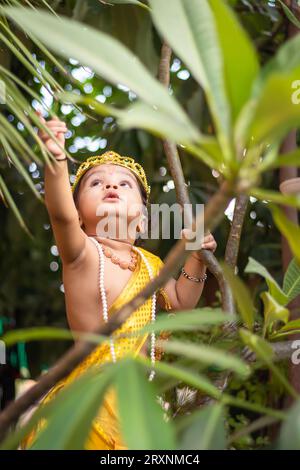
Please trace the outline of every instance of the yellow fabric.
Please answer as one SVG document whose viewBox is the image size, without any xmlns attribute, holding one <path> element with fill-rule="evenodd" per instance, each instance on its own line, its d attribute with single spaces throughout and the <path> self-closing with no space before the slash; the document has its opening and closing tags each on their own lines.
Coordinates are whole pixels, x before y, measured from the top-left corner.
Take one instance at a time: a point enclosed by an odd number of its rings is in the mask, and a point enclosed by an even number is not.
<svg viewBox="0 0 300 470">
<path fill-rule="evenodd" d="M 115 391 L 112 385 L 107 391 L 98 414 L 92 424 L 91 431 L 86 442 L 85 448 L 91 450 L 102 450 L 125 449 L 127 448 L 124 443 L 120 432 L 117 405 L 117 399 Z M 57 393 L 61 389 L 72 381 L 91 366 L 99 365 L 111 361 L 111 357 L 109 344 L 101 344 L 64 379 L 57 383 L 41 401 L 41 404 L 49 402 Z M 123 305 L 132 299 L 149 281 L 149 276 L 147 268 L 139 255 L 137 266 L 123 291 L 111 306 L 108 312 L 110 316 Z M 114 332 L 113 336 L 131 331 L 137 331 L 151 321 L 151 298 L 130 315 L 123 325 Z M 148 337 L 149 333 L 139 336 L 133 336 L 125 338 L 119 338 L 114 341 L 116 355 L 117 359 L 123 357 L 128 354 L 138 355 L 141 349 Z M 157 256 L 142 248 L 138 248 L 143 252 L 152 268 L 153 275 L 157 275 L 163 265 L 162 260 Z M 38 430 L 43 426 L 42 422 L 22 443 L 22 448 L 28 448 L 33 442 Z M 161 293 L 163 297 L 165 310 L 171 310 L 171 304 L 167 294 L 164 289 L 160 289 L 157 294 Z M 156 348 L 156 360 L 160 360 L 161 356 L 161 350 Z M 162 332 L 161 337 L 166 338 L 166 334 Z"/>
</svg>

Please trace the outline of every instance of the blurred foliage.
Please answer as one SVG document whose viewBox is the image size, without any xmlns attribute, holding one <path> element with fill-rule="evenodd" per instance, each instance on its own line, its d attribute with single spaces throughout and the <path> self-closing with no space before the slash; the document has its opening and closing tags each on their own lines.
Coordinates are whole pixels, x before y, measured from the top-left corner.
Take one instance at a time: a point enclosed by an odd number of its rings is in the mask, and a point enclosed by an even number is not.
<svg viewBox="0 0 300 470">
<path fill-rule="evenodd" d="M 33 237 L 29 237 L 20 227 L 13 213 L 1 203 L 0 208 L 0 269 L 1 275 L 0 298 L 0 316 L 12 319 L 17 329 L 32 326 L 66 326 L 64 299 L 61 277 L 61 263 L 57 255 L 47 213 L 44 206 L 35 198 L 21 176 L 7 160 L 5 153 L 1 148 L 0 159 L 0 171 L 9 187 L 13 189 L 13 196 Z M 67 124 L 69 131 L 67 137 L 67 148 L 71 155 L 80 161 L 109 149 L 113 149 L 123 155 L 131 155 L 143 164 L 152 188 L 151 202 L 173 204 L 177 200 L 161 142 L 145 131 L 137 129 L 124 132 L 117 125 L 113 117 L 90 116 L 73 105 L 60 105 L 38 79 L 33 77 L 24 66 L 4 45 L 0 50 L 0 62 L 40 96 L 45 105 L 50 106 Z M 141 60 L 153 76 L 157 76 L 161 45 L 161 41 L 146 10 L 132 5 L 106 5 L 96 0 L 49 2 L 60 14 L 79 20 L 111 35 L 131 49 Z M 266 204 L 251 197 L 244 223 L 238 263 L 238 271 L 242 274 L 250 256 L 266 267 L 280 286 L 283 280 L 280 237 Z M 64 77 L 61 72 L 28 37 L 16 28 L 15 33 L 28 48 L 37 60 L 61 86 L 64 90 L 86 95 L 109 105 L 127 106 L 135 99 L 134 94 L 123 87 L 113 86 L 94 74 L 89 68 L 80 66 L 76 60 L 58 60 L 68 73 Z M 234 7 L 242 23 L 256 46 L 262 65 L 271 58 L 285 40 L 288 21 L 278 4 L 266 0 L 230 0 L 230 4 Z M 173 54 L 172 61 L 170 90 L 197 126 L 207 134 L 212 133 L 212 126 L 206 100 L 197 83 L 181 61 Z M 217 188 L 217 175 L 201 162 L 192 157 L 179 147 L 181 161 L 193 204 L 206 202 Z M 231 381 L 229 391 L 244 399 L 265 405 L 270 404 L 270 397 L 274 397 L 272 405 L 276 408 L 283 392 L 279 384 L 270 380 L 269 372 L 257 371 L 248 382 Z M 29 367 L 33 377 L 37 376 L 43 368 L 52 365 L 70 343 L 55 342 L 55 347 L 51 347 L 51 341 L 27 344 Z M 175 333 L 173 337 L 198 342 L 220 343 L 229 349 L 231 341 L 223 337 L 219 327 L 215 327 L 213 334 L 200 332 Z M 214 234 L 218 244 L 216 256 L 223 257 L 230 228 L 231 204 L 227 211 L 227 215 Z M 178 389 L 173 389 L 164 399 L 171 404 L 167 411 L 171 414 L 185 414 L 195 402 L 186 395 L 186 408 L 180 404 L 178 412 Z M 219 297 L 215 280 L 210 276 L 199 305 L 219 306 Z M 147 240 L 144 246 L 164 259 L 175 240 Z M 242 413 L 231 413 L 228 423 L 231 433 L 244 426 L 253 418 L 251 413 Z M 43 168 L 32 163 L 27 169 L 39 193 L 43 196 Z M 254 440 L 247 437 L 236 443 L 237 448 L 254 448 L 267 444 L 264 434 L 258 433 Z M 7 118 L 28 141 L 36 152 L 37 148 L 32 138 L 16 116 L 5 111 Z M 278 190 L 278 170 L 271 169 L 263 175 L 262 187 Z M 266 288 L 257 274 L 248 278 L 248 284 L 255 298 Z M 22 93 L 36 109 L 41 106 L 22 89 Z M 257 307 L 262 319 L 263 305 L 260 301 Z M 70 173 L 74 173 L 77 167 L 70 163 Z M 172 354 L 166 354 L 166 359 L 172 362 Z M 36 6 L 41 6 L 40 2 L 31 2 Z"/>
<path fill-rule="evenodd" d="M 0 315 L 15 318 L 17 327 L 34 325 L 65 326 L 64 296 L 61 290 L 61 265 L 58 257 L 51 254 L 51 248 L 54 244 L 45 207 L 36 200 L 16 170 L 8 165 L 5 156 L 2 151 L 1 169 L 23 216 L 34 238 L 30 239 L 20 228 L 12 212 L 0 205 L 1 235 L 0 271 L 3 275 L 0 290 Z M 69 131 L 67 138 L 67 147 L 72 156 L 81 161 L 89 156 L 101 153 L 110 148 L 124 155 L 132 155 L 143 164 L 152 186 L 152 202 L 172 204 L 176 199 L 161 142 L 142 130 L 120 131 L 113 118 L 96 116 L 91 119 L 73 106 L 60 105 L 37 79 L 4 47 L 0 53 L 1 64 L 10 64 L 10 70 L 40 96 L 67 124 Z M 95 0 L 88 0 L 84 2 L 72 1 L 59 2 L 57 12 L 80 20 L 112 35 L 130 48 L 142 61 L 153 75 L 157 75 L 161 43 L 148 13 L 141 8 L 129 5 L 105 5 Z M 245 220 L 239 258 L 239 269 L 242 273 L 250 255 L 272 271 L 275 278 L 281 279 L 280 237 L 265 203 L 252 199 Z M 110 105 L 114 104 L 127 105 L 133 100 L 131 93 L 107 83 L 87 68 L 83 68 L 72 59 L 68 62 L 58 59 L 72 78 L 62 76 L 57 67 L 49 64 L 39 49 L 17 28 L 15 33 L 29 47 L 36 58 L 65 90 L 86 94 Z M 243 24 L 257 45 L 262 62 L 272 55 L 284 40 L 286 21 L 280 12 L 265 1 L 233 2 Z M 209 133 L 210 122 L 205 100 L 199 87 L 179 59 L 173 56 L 171 71 L 171 85 L 172 91 L 194 122 L 204 130 Z M 189 186 L 192 203 L 205 203 L 217 187 L 216 180 L 209 168 L 179 148 L 184 173 Z M 29 348 L 31 367 L 37 372 L 36 362 L 51 363 L 62 352 L 52 348 L 34 345 Z M 214 234 L 218 244 L 216 256 L 223 256 L 231 222 L 226 217 Z M 164 258 L 175 242 L 171 240 L 148 240 L 144 247 Z M 29 173 L 39 192 L 43 195 L 43 169 L 32 164 Z M 210 279 L 199 305 L 213 302 L 216 285 L 214 279 Z M 264 174 L 264 187 L 274 189 L 278 188 L 278 177 L 276 169 Z M 8 118 L 24 136 L 31 140 L 27 132 L 15 116 L 9 113 Z M 76 172 L 75 164 L 70 164 L 70 172 Z M 39 108 L 38 104 L 33 100 L 33 106 Z M 49 263 L 54 263 L 52 270 Z"/>
</svg>

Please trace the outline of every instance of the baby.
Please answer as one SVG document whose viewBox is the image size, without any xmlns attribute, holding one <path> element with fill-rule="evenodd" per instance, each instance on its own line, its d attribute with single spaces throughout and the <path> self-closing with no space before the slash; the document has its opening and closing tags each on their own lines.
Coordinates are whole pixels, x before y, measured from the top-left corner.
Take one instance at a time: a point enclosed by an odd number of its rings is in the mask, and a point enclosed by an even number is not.
<svg viewBox="0 0 300 470">
<path fill-rule="evenodd" d="M 41 132 L 40 137 L 55 158 L 54 173 L 47 165 L 45 169 L 45 200 L 56 242 L 63 266 L 63 276 L 68 322 L 72 330 L 92 331 L 99 327 L 101 306 L 99 296 L 98 278 L 99 264 L 96 248 L 88 237 L 94 237 L 124 262 L 130 261 L 131 248 L 135 241 L 130 232 L 124 239 L 98 238 L 96 228 L 100 218 L 96 214 L 99 205 L 104 205 L 107 212 L 111 211 L 114 217 L 126 217 L 129 225 L 134 217 L 130 211 L 130 206 L 146 205 L 146 190 L 132 170 L 109 163 L 92 166 L 85 172 L 77 183 L 74 198 L 70 187 L 67 160 L 64 153 L 46 133 Z M 203 283 L 192 282 L 181 274 L 178 280 L 170 279 L 164 287 L 173 310 L 193 309 L 197 304 L 203 290 Z M 106 277 L 104 281 L 108 306 L 122 293 L 132 275 L 132 271 L 112 262 L 111 258 L 106 258 Z M 184 269 L 190 276 L 203 278 L 206 269 L 194 251 L 185 263 Z M 65 123 L 57 119 L 48 121 L 47 126 L 56 136 L 63 148 L 65 143 L 64 134 L 67 130 Z M 205 237 L 202 247 L 215 252 L 216 242 L 211 234 Z M 141 209 L 141 216 L 136 225 L 136 233 L 145 229 L 144 213 Z M 165 307 L 165 300 L 159 295 L 157 300 L 160 306 Z"/>
<path fill-rule="evenodd" d="M 138 293 L 149 281 L 152 276 L 156 276 L 163 265 L 161 258 L 134 244 L 140 233 L 144 233 L 147 226 L 146 211 L 150 190 L 143 167 L 129 157 L 122 157 L 113 151 L 109 151 L 97 157 L 91 157 L 79 167 L 74 184 L 70 185 L 67 159 L 64 152 L 66 124 L 56 118 L 47 122 L 40 116 L 45 125 L 51 130 L 61 144 L 61 148 L 43 131 L 39 131 L 40 138 L 55 158 L 53 171 L 47 164 L 45 170 L 45 201 L 54 235 L 63 267 L 63 281 L 68 322 L 72 331 L 89 332 L 97 330 L 109 317 L 112 313 Z M 154 319 L 156 302 L 164 310 L 185 310 L 195 308 L 201 295 L 205 278 L 206 266 L 201 262 L 197 252 L 193 252 L 185 262 L 184 271 L 176 281 L 173 277 L 136 311 L 132 313 L 116 333 L 137 330 Z M 142 337 L 124 338 L 96 348 L 92 354 L 73 373 L 50 392 L 48 400 L 64 385 L 73 379 L 90 365 L 118 359 L 128 352 L 147 355 L 147 334 Z M 120 436 L 106 429 L 101 429 L 101 419 L 97 419 L 97 425 L 93 424 L 93 437 L 87 441 L 86 448 L 108 449 L 125 448 Z M 203 248 L 214 251 L 217 244 L 210 233 L 204 239 Z M 114 221 L 115 232 L 112 236 L 105 228 Z M 109 396 L 103 406 L 110 400 L 110 410 L 115 406 L 114 397 Z M 151 360 L 155 360 L 154 344 L 151 340 Z M 117 413 L 113 419 L 117 420 Z"/>
</svg>

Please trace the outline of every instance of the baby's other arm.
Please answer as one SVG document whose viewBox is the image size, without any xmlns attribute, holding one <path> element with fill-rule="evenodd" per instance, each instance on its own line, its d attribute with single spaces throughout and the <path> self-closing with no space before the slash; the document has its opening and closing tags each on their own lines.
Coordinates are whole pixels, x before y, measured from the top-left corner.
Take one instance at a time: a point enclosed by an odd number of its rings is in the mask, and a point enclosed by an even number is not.
<svg viewBox="0 0 300 470">
<path fill-rule="evenodd" d="M 163 289 L 166 293 L 170 301 L 173 310 L 184 310 L 196 308 L 202 293 L 204 285 L 204 282 L 196 282 L 188 279 L 181 273 L 178 279 L 171 278 L 165 285 Z M 187 259 L 184 266 L 184 269 L 189 276 L 199 278 L 203 278 L 206 272 L 206 266 L 200 259 L 198 252 L 193 252 Z M 214 252 L 217 246 L 216 242 L 212 234 L 209 234 L 204 237 L 202 248 Z M 158 298 L 159 305 L 163 307 L 164 301 L 163 297 L 161 294 Z"/>
<path fill-rule="evenodd" d="M 43 131 L 39 131 L 39 136 L 56 160 L 53 164 L 53 170 L 46 163 L 45 170 L 45 201 L 60 256 L 63 262 L 67 264 L 71 264 L 79 258 L 84 252 L 86 239 L 86 235 L 80 226 L 77 209 L 74 202 L 70 184 L 67 160 L 61 160 L 65 158 L 65 154 L 61 148 L 55 143 L 47 133 Z M 66 124 L 58 119 L 53 119 L 47 122 L 40 116 L 40 118 L 54 134 L 64 149 L 65 141 L 64 134 L 67 130 Z"/>
</svg>

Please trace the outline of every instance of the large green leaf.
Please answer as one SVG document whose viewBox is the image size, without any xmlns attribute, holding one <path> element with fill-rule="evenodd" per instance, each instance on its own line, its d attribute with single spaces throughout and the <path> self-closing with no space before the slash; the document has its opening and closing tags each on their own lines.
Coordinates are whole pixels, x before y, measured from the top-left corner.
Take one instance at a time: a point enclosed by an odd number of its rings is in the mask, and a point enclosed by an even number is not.
<svg viewBox="0 0 300 470">
<path fill-rule="evenodd" d="M 161 109 L 154 107 L 142 102 L 136 102 L 124 110 L 115 113 L 118 119 L 118 124 L 124 129 L 141 128 L 150 132 L 151 132 L 160 137 L 164 137 L 179 143 L 186 144 L 190 143 L 196 135 L 192 133 L 194 129 L 190 129 L 186 126 L 182 126 L 182 122 L 176 119 L 169 113 Z M 211 158 L 209 164 L 215 168 L 217 167 L 217 163 Z M 199 132 L 198 137 L 199 144 L 203 139 Z"/>
<path fill-rule="evenodd" d="M 36 440 L 34 444 L 34 448 L 45 449 L 66 449 L 82 448 L 87 436 L 92 419 L 95 415 L 102 401 L 104 391 L 109 385 L 112 379 L 115 368 L 110 364 L 105 366 L 101 372 L 97 369 L 91 369 L 62 390 L 50 401 L 38 407 L 28 422 L 19 427 L 8 435 L 1 445 L 0 450 L 7 450 L 17 449 L 21 442 L 28 437 L 29 433 L 46 420 L 47 427 L 41 428 L 41 434 L 36 435 Z"/>
<path fill-rule="evenodd" d="M 180 440 L 179 448 L 183 449 L 212 450 L 224 450 L 226 447 L 226 438 L 224 422 L 225 419 L 224 414 L 224 407 L 220 404 L 215 404 L 206 407 L 189 416 L 184 419 L 185 429 L 182 433 Z"/>
<path fill-rule="evenodd" d="M 274 58 L 265 66 L 260 75 L 254 84 L 252 97 L 242 113 L 237 126 L 236 139 L 238 145 L 249 146 L 265 141 L 282 139 L 290 129 L 298 126 L 300 115 L 300 107 L 293 95 L 296 91 L 294 84 L 298 83 L 300 72 L 300 37 L 297 35 L 282 46 Z"/>
<path fill-rule="evenodd" d="M 283 285 L 283 290 L 288 297 L 289 301 L 293 300 L 296 297 L 300 294 L 300 266 L 296 259 L 292 259 L 284 276 Z"/>
<path fill-rule="evenodd" d="M 278 450 L 300 450 L 300 400 L 298 399 L 293 405 L 289 411 L 287 418 L 283 424 L 280 433 L 278 444 Z"/>
<path fill-rule="evenodd" d="M 234 121 L 242 108 L 249 98 L 253 82 L 259 71 L 259 63 L 256 51 L 251 40 L 241 25 L 233 10 L 229 8 L 224 0 L 208 0 L 213 12 L 219 38 L 219 42 L 223 57 L 224 65 L 225 80 L 231 105 L 232 117 Z"/>
<path fill-rule="evenodd" d="M 154 386 L 145 376 L 145 371 L 143 367 L 132 359 L 123 359 L 122 366 L 118 368 L 118 372 L 116 378 L 116 387 L 118 399 L 118 408 L 120 415 L 121 426 L 123 435 L 126 442 L 130 449 L 138 450 L 139 449 L 159 449 L 164 450 L 176 448 L 175 437 L 174 431 L 171 423 L 165 421 L 163 417 L 163 411 L 156 399 L 157 392 Z"/>
<path fill-rule="evenodd" d="M 163 341 L 163 347 L 165 351 L 190 358 L 194 358 L 194 360 L 209 366 L 215 365 L 221 369 L 226 369 L 231 370 L 244 378 L 248 376 L 250 372 L 249 366 L 239 358 L 229 353 L 224 354 L 224 351 L 211 346 L 194 344 L 192 342 L 172 340 Z"/>
<path fill-rule="evenodd" d="M 98 372 L 92 371 L 76 380 L 69 386 L 60 391 L 53 403 L 53 407 L 47 418 L 47 425 L 41 432 L 31 448 L 35 450 L 65 450 L 84 449 L 85 443 L 89 433 L 93 419 L 96 415 L 102 402 L 105 392 L 111 382 L 112 374 L 112 370 Z"/>
<path fill-rule="evenodd" d="M 193 146 L 190 150 L 190 142 L 195 137 L 194 132 L 188 126 L 184 127 L 170 115 L 161 110 L 159 111 L 150 106 L 146 103 L 140 101 L 133 104 L 122 110 L 109 105 L 103 104 L 94 99 L 87 96 L 80 96 L 76 94 L 63 92 L 57 95 L 59 100 L 62 102 L 82 104 L 88 106 L 100 115 L 109 116 L 113 116 L 117 119 L 119 126 L 124 129 L 135 128 L 142 128 L 151 132 L 159 136 L 164 137 L 179 143 L 185 143 L 187 150 L 194 154 L 210 167 L 221 170 L 222 161 L 217 153 L 216 145 L 214 140 L 198 132 L 198 146 Z"/>
<path fill-rule="evenodd" d="M 219 325 L 228 322 L 228 314 L 224 313 L 221 309 L 203 308 L 195 309 L 191 311 L 185 311 L 176 312 L 176 314 L 171 316 L 168 314 L 160 314 L 153 325 L 149 324 L 139 331 L 141 334 L 145 332 L 156 331 L 160 331 L 166 329 L 170 331 L 178 331 L 182 330 L 189 331 L 206 328 L 211 325 Z M 230 320 L 233 321 L 234 319 L 231 315 Z"/>
<path fill-rule="evenodd" d="M 5 8 L 3 11 L 18 24 L 44 42 L 47 46 L 66 58 L 73 57 L 77 59 L 83 64 L 88 66 L 101 76 L 112 83 L 125 85 L 137 94 L 139 98 L 150 106 L 170 116 L 184 128 L 188 129 L 191 140 L 198 141 L 199 133 L 175 99 L 169 94 L 167 89 L 151 76 L 143 64 L 123 45 L 108 35 L 75 21 L 65 18 L 56 18 L 52 15 L 41 11 L 34 11 L 23 8 Z"/>
<path fill-rule="evenodd" d="M 212 9 L 208 1 L 188 0 L 172 0 L 172 6 L 164 0 L 150 0 L 151 12 L 155 25 L 159 31 L 178 56 L 182 59 L 193 75 L 203 88 L 206 94 L 210 109 L 221 139 L 224 137 L 224 146 L 228 145 L 231 133 L 231 123 L 230 108 L 226 89 L 224 71 L 224 62 L 218 36 L 217 27 Z M 228 156 L 228 147 L 223 147 L 224 154 Z"/>
<path fill-rule="evenodd" d="M 255 273 L 260 275 L 265 278 L 271 295 L 282 305 L 286 305 L 288 302 L 288 297 L 281 288 L 276 281 L 264 266 L 260 263 L 251 257 L 249 257 L 248 263 L 245 269 L 245 273 Z"/>
</svg>

